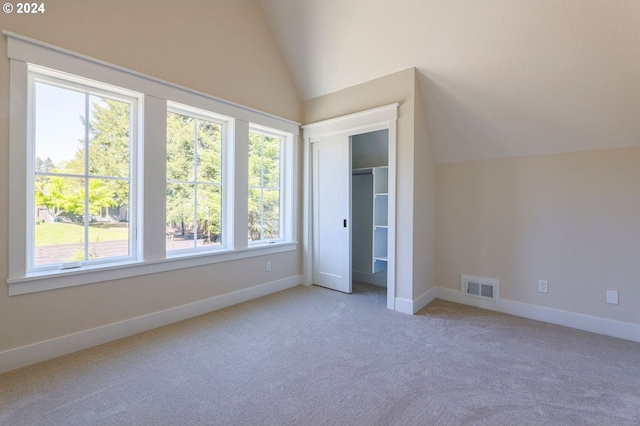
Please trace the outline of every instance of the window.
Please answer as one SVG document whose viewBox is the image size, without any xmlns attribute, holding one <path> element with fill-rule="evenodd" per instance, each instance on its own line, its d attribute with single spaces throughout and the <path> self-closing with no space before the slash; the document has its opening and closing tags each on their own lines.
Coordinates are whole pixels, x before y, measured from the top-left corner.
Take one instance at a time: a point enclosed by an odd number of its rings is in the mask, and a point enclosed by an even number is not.
<svg viewBox="0 0 640 426">
<path fill-rule="evenodd" d="M 167 186 L 166 209 L 167 234 L 166 243 L 167 251 L 200 248 L 216 248 L 223 247 L 223 168 L 225 123 L 217 121 L 203 112 L 199 113 L 173 106 L 167 114 Z"/>
<path fill-rule="evenodd" d="M 56 269 L 119 258 L 126 259 L 135 255 L 134 239 L 135 227 L 135 160 L 137 99 L 78 78 L 71 79 L 51 72 L 41 73 L 34 67 L 30 75 L 33 101 L 31 128 L 33 155 L 30 160 L 31 207 L 34 217 L 29 221 L 31 237 L 27 244 L 29 254 L 28 265 L 29 270 Z"/>
<path fill-rule="evenodd" d="M 283 165 L 282 165 L 284 137 L 252 129 L 249 134 L 249 182 L 248 205 L 248 227 L 249 241 L 278 240 L 282 238 L 282 198 L 281 189 Z"/>
<path fill-rule="evenodd" d="M 18 35 L 6 33 L 10 63 L 9 194 L 9 248 L 8 276 L 9 296 L 118 279 L 296 250 L 295 233 L 295 145 L 299 124 L 167 82 Z M 247 239 L 250 212 L 256 233 Z M 246 172 L 251 161 L 252 175 Z"/>
</svg>

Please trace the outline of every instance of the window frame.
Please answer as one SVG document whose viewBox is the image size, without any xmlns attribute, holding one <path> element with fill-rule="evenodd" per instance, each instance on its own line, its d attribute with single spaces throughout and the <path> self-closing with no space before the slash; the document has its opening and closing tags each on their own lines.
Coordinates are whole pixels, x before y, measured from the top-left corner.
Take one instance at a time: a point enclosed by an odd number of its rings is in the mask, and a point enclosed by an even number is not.
<svg viewBox="0 0 640 426">
<path fill-rule="evenodd" d="M 9 134 L 9 219 L 8 275 L 6 280 L 10 296 L 127 278 L 298 250 L 296 227 L 297 207 L 296 181 L 298 174 L 297 147 L 300 131 L 299 123 L 232 102 L 198 91 L 8 31 L 4 30 L 10 69 Z M 29 66 L 36 66 L 69 77 L 90 81 L 92 85 L 113 87 L 142 94 L 139 106 L 137 169 L 138 191 L 136 198 L 138 214 L 137 233 L 137 258 L 133 260 L 83 265 L 79 268 L 61 270 L 27 271 L 27 195 L 30 191 L 26 167 L 29 156 L 25 142 L 31 136 L 27 120 Z M 230 233 L 227 248 L 222 250 L 167 254 L 165 244 L 166 210 L 166 122 L 167 106 L 171 101 L 231 118 L 228 132 L 227 183 L 232 190 L 227 191 L 226 222 Z M 249 246 L 246 239 L 247 181 L 247 149 L 249 123 L 286 134 L 290 158 L 288 164 L 290 198 L 287 203 L 287 231 L 285 240 L 274 244 Z"/>
<path fill-rule="evenodd" d="M 26 239 L 26 274 L 46 271 L 63 270 L 69 266 L 74 267 L 116 263 L 134 261 L 140 256 L 137 237 L 139 217 L 138 201 L 139 183 L 138 159 L 139 144 L 141 139 L 139 131 L 140 115 L 140 108 L 143 98 L 143 94 L 102 83 L 34 65 L 29 63 L 28 68 L 27 109 L 27 157 L 26 168 L 27 176 L 26 183 L 28 188 L 26 196 L 27 200 L 26 216 L 27 220 Z M 75 91 L 84 95 L 105 97 L 111 99 L 127 103 L 131 106 L 129 130 L 130 135 L 129 160 L 129 218 L 128 255 L 75 262 L 64 262 L 39 266 L 35 265 L 35 211 L 37 207 L 34 200 L 35 182 L 36 136 L 35 132 L 36 120 L 36 87 L 37 82 L 59 88 Z M 72 176 L 86 180 L 94 177 L 85 170 L 84 175 Z M 87 227 L 87 211 L 84 215 L 84 227 Z M 84 245 L 88 248 L 89 242 L 85 240 Z M 84 182 L 86 192 L 88 183 Z M 89 117 L 85 117 L 88 123 Z"/>
<path fill-rule="evenodd" d="M 289 186 L 289 169 L 291 168 L 289 152 L 291 150 L 290 146 L 289 136 L 285 133 L 254 124 L 250 124 L 249 129 L 249 133 L 256 133 L 261 135 L 280 139 L 279 174 L 279 184 L 278 188 L 279 192 L 279 237 L 275 238 L 255 240 L 249 240 L 248 243 L 251 246 L 266 244 L 273 244 L 279 242 L 286 241 L 289 237 L 290 231 L 287 222 L 288 217 L 287 210 L 288 206 L 287 202 L 290 197 L 289 193 L 291 190 Z M 264 192 L 265 186 L 260 184 L 259 188 Z M 262 158 L 265 158 L 263 153 Z"/>
<path fill-rule="evenodd" d="M 171 101 L 167 101 L 167 113 L 171 113 L 185 115 L 195 119 L 216 123 L 221 125 L 221 165 L 220 178 L 221 198 L 221 233 L 223 237 L 220 245 L 209 247 L 198 247 L 194 240 L 194 246 L 182 249 L 166 250 L 167 257 L 188 255 L 191 253 L 212 252 L 225 250 L 231 248 L 229 242 L 232 230 L 228 224 L 228 219 L 233 212 L 229 212 L 228 201 L 229 197 L 228 194 L 233 191 L 228 182 L 227 176 L 229 172 L 229 168 L 233 160 L 230 156 L 230 151 L 228 147 L 230 136 L 229 128 L 233 126 L 233 118 L 224 116 L 220 114 Z M 194 184 L 195 188 L 198 185 L 197 174 L 194 173 L 194 181 L 186 184 Z M 195 189 L 195 203 L 194 208 L 197 209 L 197 189 Z M 166 178 L 166 184 L 170 183 L 168 178 Z M 197 139 L 193 142 L 197 147 Z"/>
</svg>

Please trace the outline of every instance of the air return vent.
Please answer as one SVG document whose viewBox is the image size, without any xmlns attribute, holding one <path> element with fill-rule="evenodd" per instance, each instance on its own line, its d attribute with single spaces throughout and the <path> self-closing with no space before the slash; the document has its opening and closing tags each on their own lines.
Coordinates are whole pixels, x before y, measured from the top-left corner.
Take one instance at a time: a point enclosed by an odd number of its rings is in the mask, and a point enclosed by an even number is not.
<svg viewBox="0 0 640 426">
<path fill-rule="evenodd" d="M 475 297 L 487 300 L 491 300 L 496 301 L 499 297 L 499 280 L 487 278 L 465 275 L 461 275 L 461 291 L 467 296 Z"/>
</svg>

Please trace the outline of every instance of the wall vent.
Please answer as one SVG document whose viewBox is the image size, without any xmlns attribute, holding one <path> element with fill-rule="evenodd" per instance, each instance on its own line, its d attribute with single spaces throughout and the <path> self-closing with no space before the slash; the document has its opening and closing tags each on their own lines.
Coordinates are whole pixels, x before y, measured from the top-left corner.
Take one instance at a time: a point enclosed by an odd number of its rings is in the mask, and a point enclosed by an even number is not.
<svg viewBox="0 0 640 426">
<path fill-rule="evenodd" d="M 496 301 L 499 297 L 499 280 L 488 278 L 465 275 L 461 275 L 461 291 L 467 296 L 488 300 Z"/>
</svg>

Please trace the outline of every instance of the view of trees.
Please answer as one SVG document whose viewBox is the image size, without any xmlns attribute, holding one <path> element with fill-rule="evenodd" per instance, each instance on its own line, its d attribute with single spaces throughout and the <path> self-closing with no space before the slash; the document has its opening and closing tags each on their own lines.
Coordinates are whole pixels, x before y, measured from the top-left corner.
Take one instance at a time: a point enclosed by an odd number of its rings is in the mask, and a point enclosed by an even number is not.
<svg viewBox="0 0 640 426">
<path fill-rule="evenodd" d="M 207 242 L 219 242 L 221 238 L 222 200 L 221 184 L 222 162 L 221 124 L 181 114 L 169 112 L 167 116 L 167 197 L 166 207 L 167 227 L 173 230 L 173 234 L 179 238 L 197 240 L 198 237 Z"/>
<path fill-rule="evenodd" d="M 83 139 L 78 141 L 79 146 L 71 160 L 54 164 L 50 158 L 42 159 L 37 157 L 35 161 L 35 205 L 47 208 L 50 221 L 55 221 L 62 213 L 71 218 L 82 220 L 86 211 L 89 215 L 98 216 L 102 208 L 127 206 L 129 202 L 129 138 L 130 126 L 129 103 L 91 96 L 91 117 L 88 123 L 80 116 L 81 124 L 89 126 L 89 140 L 87 145 Z M 88 147 L 88 205 L 85 207 L 85 146 Z"/>
<path fill-rule="evenodd" d="M 36 152 L 51 152 L 52 148 L 60 151 L 55 153 L 58 160 L 54 162 L 49 156 L 45 158 L 36 157 L 34 165 L 34 203 L 38 210 L 36 225 L 45 220 L 62 223 L 41 224 L 35 228 L 35 251 L 33 260 L 35 265 L 55 264 L 64 261 L 86 260 L 101 257 L 114 257 L 127 255 L 129 251 L 128 238 L 129 232 L 128 225 L 115 222 L 128 220 L 128 209 L 130 192 L 130 103 L 94 96 L 64 88 L 36 83 L 37 102 L 41 102 L 36 109 Z M 73 128 L 72 134 L 79 135 L 75 141 L 71 138 L 55 142 L 60 134 L 69 135 L 68 128 Z M 105 223 L 96 223 L 98 219 L 107 219 Z M 110 240 L 108 245 L 95 245 Z M 83 111 L 88 107 L 88 119 Z M 109 208 L 118 209 L 109 214 Z M 48 214 L 39 213 L 44 208 Z M 89 139 L 80 135 L 87 134 Z"/>
<path fill-rule="evenodd" d="M 130 195 L 130 103 L 91 95 L 86 98 L 89 108 L 89 117 L 80 116 L 81 127 L 88 132 L 89 139 L 80 138 L 73 156 L 55 162 L 49 157 L 35 159 L 34 201 L 37 207 L 46 209 L 48 221 L 55 222 L 62 220 L 88 225 L 106 209 L 127 209 Z M 212 120 L 201 119 L 185 113 L 168 112 L 167 116 L 166 211 L 167 232 L 175 239 L 194 242 L 191 247 L 222 241 L 222 125 Z M 280 171 L 281 138 L 253 131 L 249 135 L 249 165 L 248 234 L 250 241 L 280 237 Z M 41 139 L 47 134 L 38 134 Z"/>
<path fill-rule="evenodd" d="M 276 238 L 280 237 L 280 163 L 281 139 L 250 131 L 249 138 L 249 237 L 251 241 Z"/>
<path fill-rule="evenodd" d="M 54 223 L 62 213 L 70 213 L 74 215 L 83 215 L 84 209 L 84 187 L 82 179 L 76 179 L 52 175 L 50 176 L 36 176 L 35 185 L 35 205 L 47 208 L 49 220 Z M 58 169 L 51 169 L 54 173 Z"/>
</svg>

